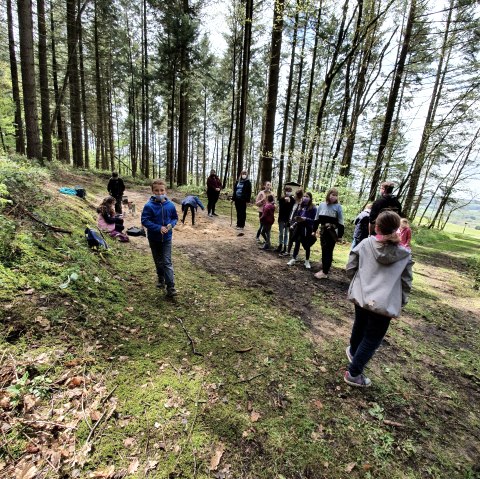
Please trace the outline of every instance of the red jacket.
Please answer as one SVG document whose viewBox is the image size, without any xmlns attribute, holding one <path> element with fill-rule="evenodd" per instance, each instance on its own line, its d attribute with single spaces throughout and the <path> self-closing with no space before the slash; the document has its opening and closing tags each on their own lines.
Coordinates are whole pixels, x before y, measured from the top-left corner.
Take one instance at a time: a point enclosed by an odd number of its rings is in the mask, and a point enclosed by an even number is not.
<svg viewBox="0 0 480 479">
<path fill-rule="evenodd" d="M 267 202 L 264 206 L 262 215 L 260 219 L 261 223 L 267 225 L 272 225 L 274 222 L 275 203 L 269 203 Z"/>
<path fill-rule="evenodd" d="M 207 188 L 212 191 L 216 191 L 216 188 L 222 188 L 222 184 L 221 181 L 217 175 L 210 175 L 207 179 Z"/>
</svg>

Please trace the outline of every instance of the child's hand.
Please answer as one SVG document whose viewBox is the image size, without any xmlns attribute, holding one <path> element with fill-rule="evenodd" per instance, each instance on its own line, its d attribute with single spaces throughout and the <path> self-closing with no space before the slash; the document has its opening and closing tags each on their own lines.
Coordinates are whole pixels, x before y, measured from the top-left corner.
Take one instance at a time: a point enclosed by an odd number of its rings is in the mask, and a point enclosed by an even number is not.
<svg viewBox="0 0 480 479">
<path fill-rule="evenodd" d="M 162 226 L 161 229 L 161 233 L 164 234 L 168 233 L 169 229 L 165 226 Z"/>
</svg>

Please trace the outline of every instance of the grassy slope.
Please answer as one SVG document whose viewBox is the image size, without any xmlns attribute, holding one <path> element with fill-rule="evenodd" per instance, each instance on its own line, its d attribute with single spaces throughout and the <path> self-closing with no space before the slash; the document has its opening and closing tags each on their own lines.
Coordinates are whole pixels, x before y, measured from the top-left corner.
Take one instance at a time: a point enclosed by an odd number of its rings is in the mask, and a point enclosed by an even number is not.
<svg viewBox="0 0 480 479">
<path fill-rule="evenodd" d="M 16 228 L 14 255 L 2 272 L 1 345 L 6 357 L 15 358 L 19 376 L 23 375 L 24 364 L 41 353 L 62 350 L 62 354 L 35 372 L 55 380 L 65 372 L 65 364 L 77 359 L 83 363 L 82 375 L 104 383 L 116 399 L 116 413 L 99 427 L 85 466 L 77 469 L 81 478 L 102 467 L 126 468 L 137 457 L 142 465 L 132 477 L 143 477 L 148 461 L 158 461 L 149 472 L 149 477 L 290 477 L 382 477 L 403 478 L 444 477 L 474 477 L 475 449 L 467 450 L 461 436 L 480 426 L 479 410 L 469 404 L 468 390 L 448 388 L 441 375 L 450 381 L 457 375 L 478 382 L 478 363 L 474 348 L 479 344 L 478 324 L 450 325 L 458 306 L 442 303 L 442 292 L 416 274 L 414 293 L 405 319 L 392 329 L 389 342 L 394 344 L 372 367 L 376 385 L 368 391 L 350 390 L 340 378 L 345 364 L 343 339 L 318 346 L 301 321 L 254 289 L 232 286 L 192 265 L 186 256 L 175 254 L 176 279 L 182 293 L 176 302 L 166 301 L 153 286 L 152 258 L 131 246 L 111 243 L 111 255 L 95 256 L 84 245 L 82 234 L 85 222 L 93 222 L 93 212 L 77 198 L 64 198 L 60 203 L 55 197 L 34 209 L 48 222 L 73 229 L 73 236 L 53 235 L 25 220 Z M 25 439 L 21 432 L 33 433 L 26 427 L 9 431 L 2 444 L 2 458 L 7 464 L 24 458 Z M 475 301 L 469 278 L 433 264 L 431 269 L 448 277 L 457 297 Z M 462 258 L 468 256 L 475 245 L 446 235 L 442 253 L 448 257 L 449 249 Z M 84 444 L 90 431 L 86 420 L 78 422 L 77 445 Z M 426 245 L 415 248 L 427 263 L 438 250 Z M 452 328 L 448 343 L 439 346 L 438 328 Z M 224 448 L 218 471 L 209 472 L 211 458 Z M 89 177 L 89 192 L 103 189 L 103 181 Z M 63 290 L 58 287 L 74 271 L 80 278 Z M 349 248 L 336 248 L 336 264 L 344 262 Z M 203 356 L 193 355 L 191 346 L 180 319 Z M 46 335 L 39 318 L 47 318 L 50 328 Z M 419 338 L 418 320 L 427 328 Z M 403 424 L 395 427 L 384 422 L 385 418 Z M 252 208 L 248 218 L 254 223 L 257 216 Z M 228 212 L 228 204 L 221 204 L 220 213 Z M 449 424 L 456 435 L 449 439 Z"/>
</svg>

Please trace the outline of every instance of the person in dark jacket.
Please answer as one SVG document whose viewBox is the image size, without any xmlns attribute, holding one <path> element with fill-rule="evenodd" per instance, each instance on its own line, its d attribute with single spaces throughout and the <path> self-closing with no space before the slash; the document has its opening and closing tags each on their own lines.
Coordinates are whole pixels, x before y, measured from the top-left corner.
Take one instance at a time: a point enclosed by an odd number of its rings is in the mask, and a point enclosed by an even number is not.
<svg viewBox="0 0 480 479">
<path fill-rule="evenodd" d="M 233 190 L 233 195 L 232 200 L 235 204 L 237 215 L 237 220 L 236 229 L 243 230 L 245 225 L 246 219 L 246 214 L 247 204 L 251 201 L 252 186 L 250 181 L 248 178 L 248 172 L 243 169 L 238 180 L 235 184 Z"/>
<path fill-rule="evenodd" d="M 215 212 L 215 207 L 217 202 L 219 198 L 220 192 L 222 188 L 222 184 L 220 179 L 217 175 L 215 170 L 211 169 L 210 175 L 207 179 L 207 196 L 208 200 L 207 209 L 208 215 L 209 217 L 218 216 Z"/>
<path fill-rule="evenodd" d="M 122 212 L 122 200 L 123 194 L 125 190 L 125 186 L 123 180 L 119 176 L 118 172 L 112 172 L 112 176 L 108 182 L 107 189 L 110 195 L 116 199 L 115 208 L 115 212 L 121 214 Z"/>
<path fill-rule="evenodd" d="M 204 206 L 198 197 L 199 196 L 195 196 L 189 195 L 182 201 L 182 211 L 183 213 L 182 224 L 185 224 L 185 220 L 189 209 L 191 210 L 192 220 L 192 226 L 196 225 L 195 224 L 195 214 L 199 205 L 203 212 L 204 208 L 205 210 Z"/>
<path fill-rule="evenodd" d="M 166 196 L 167 191 L 165 181 L 157 179 L 152 182 L 152 195 L 149 201 L 145 205 L 142 212 L 141 221 L 142 225 L 147 229 L 147 236 L 156 268 L 158 279 L 157 287 L 162 288 L 167 288 L 166 292 L 167 296 L 172 297 L 177 295 L 174 280 L 174 271 L 171 257 L 172 247 L 172 231 L 178 221 L 178 215 L 174 204 Z"/>
<path fill-rule="evenodd" d="M 358 214 L 354 221 L 354 225 L 355 225 L 352 244 L 351 249 L 352 249 L 361 242 L 361 241 L 369 236 L 369 227 L 370 221 L 369 221 L 372 204 L 367 204 L 362 212 Z"/>
<path fill-rule="evenodd" d="M 373 203 L 370 214 L 370 234 L 374 234 L 375 230 L 375 222 L 377 218 L 380 213 L 387 210 L 396 212 L 402 218 L 402 207 L 398 199 L 393 195 L 394 183 L 389 181 L 386 181 L 381 184 L 380 189 L 380 197 Z"/>
</svg>

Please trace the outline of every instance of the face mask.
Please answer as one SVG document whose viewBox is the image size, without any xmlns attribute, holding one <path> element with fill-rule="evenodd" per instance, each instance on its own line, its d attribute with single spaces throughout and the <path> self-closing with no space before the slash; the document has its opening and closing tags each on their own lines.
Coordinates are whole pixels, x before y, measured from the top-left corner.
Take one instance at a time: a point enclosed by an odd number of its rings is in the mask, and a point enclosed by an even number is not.
<svg viewBox="0 0 480 479">
<path fill-rule="evenodd" d="M 154 195 L 154 196 L 156 202 L 160 202 L 163 203 L 167 198 L 165 194 L 161 195 Z"/>
<path fill-rule="evenodd" d="M 242 177 L 241 175 L 242 179 L 246 179 L 247 177 L 247 175 L 242 175 Z"/>
</svg>

